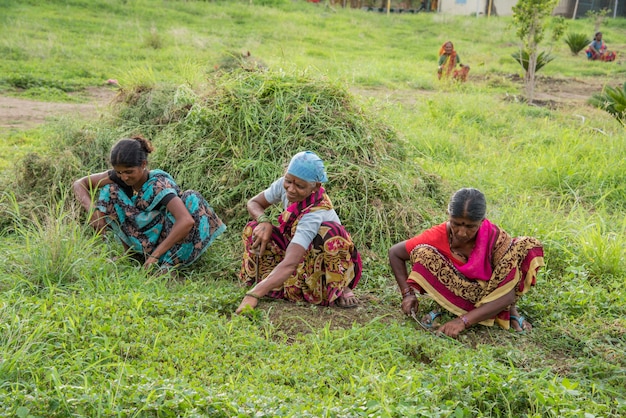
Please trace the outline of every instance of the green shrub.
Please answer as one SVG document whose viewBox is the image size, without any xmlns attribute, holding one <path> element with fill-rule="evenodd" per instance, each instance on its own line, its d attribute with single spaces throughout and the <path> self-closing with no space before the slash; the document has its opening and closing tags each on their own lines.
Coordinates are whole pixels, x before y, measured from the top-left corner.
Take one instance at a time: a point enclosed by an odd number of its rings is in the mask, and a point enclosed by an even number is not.
<svg viewBox="0 0 626 418">
<path fill-rule="evenodd" d="M 544 51 L 537 54 L 537 59 L 535 67 L 535 72 L 536 72 L 555 59 L 555 57 L 548 53 Z M 520 52 L 516 52 L 511 55 L 523 68 L 527 73 L 529 64 L 529 53 L 525 49 Z"/>
<path fill-rule="evenodd" d="M 573 55 L 578 55 L 580 51 L 587 47 L 591 41 L 588 38 L 585 34 L 581 33 L 575 33 L 571 32 L 566 35 L 565 42 L 569 47 Z"/>
<path fill-rule="evenodd" d="M 606 86 L 601 93 L 593 94 L 589 101 L 590 104 L 596 107 L 604 110 L 610 114 L 620 122 L 624 126 L 626 126 L 626 83 L 621 87 L 614 87 Z"/>
</svg>

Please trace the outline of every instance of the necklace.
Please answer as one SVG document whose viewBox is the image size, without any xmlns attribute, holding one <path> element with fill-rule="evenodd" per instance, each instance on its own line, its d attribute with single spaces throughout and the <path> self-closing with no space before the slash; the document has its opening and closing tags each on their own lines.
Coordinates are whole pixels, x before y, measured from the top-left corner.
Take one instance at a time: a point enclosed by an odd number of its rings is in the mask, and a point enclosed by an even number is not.
<svg viewBox="0 0 626 418">
<path fill-rule="evenodd" d="M 144 183 L 148 180 L 149 176 L 149 174 L 145 169 L 144 172 L 146 174 L 145 178 L 146 177 L 143 181 L 140 187 L 140 189 L 142 188 Z M 134 185 L 133 187 L 133 196 L 137 196 L 139 190 L 135 190 Z"/>
<path fill-rule="evenodd" d="M 463 260 L 467 260 L 467 257 L 463 254 L 459 252 L 454 250 L 451 248 L 452 253 L 458 257 Z"/>
<path fill-rule="evenodd" d="M 460 259 L 464 261 L 467 261 L 468 258 L 462 253 L 452 248 L 452 231 L 450 231 L 448 235 L 450 248 L 451 252 L 455 255 Z"/>
</svg>

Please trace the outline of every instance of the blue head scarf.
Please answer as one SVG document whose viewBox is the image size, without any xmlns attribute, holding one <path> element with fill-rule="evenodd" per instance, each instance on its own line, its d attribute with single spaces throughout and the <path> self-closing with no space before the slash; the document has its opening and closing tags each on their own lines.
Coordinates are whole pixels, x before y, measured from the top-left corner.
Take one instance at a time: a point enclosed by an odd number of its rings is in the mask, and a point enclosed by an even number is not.
<svg viewBox="0 0 626 418">
<path fill-rule="evenodd" d="M 328 180 L 325 170 L 323 161 L 314 153 L 310 151 L 302 151 L 293 156 L 287 169 L 287 173 L 309 182 L 327 182 Z"/>
</svg>

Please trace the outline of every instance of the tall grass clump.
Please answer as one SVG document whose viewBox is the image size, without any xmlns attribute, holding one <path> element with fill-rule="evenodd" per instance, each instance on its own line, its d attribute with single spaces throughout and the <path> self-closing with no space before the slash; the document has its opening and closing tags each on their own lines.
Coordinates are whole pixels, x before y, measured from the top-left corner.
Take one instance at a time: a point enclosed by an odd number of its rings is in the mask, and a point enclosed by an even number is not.
<svg viewBox="0 0 626 418">
<path fill-rule="evenodd" d="M 5 192 L 4 199 L 8 200 L 11 208 L 9 214 L 13 219 L 12 227 L 5 230 L 12 243 L 5 251 L 5 257 L 1 269 L 4 281 L 19 283 L 29 289 L 52 288 L 69 285 L 85 277 L 94 277 L 101 273 L 106 264 L 105 259 L 107 255 L 106 251 L 97 256 L 96 250 L 102 241 L 100 235 L 85 234 L 84 228 L 75 222 L 76 215 L 66 209 L 66 195 L 46 208 L 29 213 L 23 213 L 14 195 Z"/>
<path fill-rule="evenodd" d="M 105 129 L 97 122 L 86 125 L 76 120 L 66 119 L 46 128 L 44 135 L 47 142 L 36 151 L 32 151 L 16 159 L 13 169 L 5 171 L 6 179 L 0 187 L 0 192 L 9 192 L 19 204 L 20 210 L 24 217 L 32 216 L 40 218 L 50 215 L 48 208 L 56 206 L 62 197 L 70 188 L 73 181 L 81 176 L 101 170 L 106 167 L 108 152 L 113 140 L 119 136 L 118 131 L 109 127 Z M 11 201 L 5 193 L 0 199 L 0 228 L 8 227 L 14 223 L 15 219 L 11 213 Z M 77 144 L 71 149 L 66 148 L 68 143 Z"/>
<path fill-rule="evenodd" d="M 623 277 L 626 273 L 626 219 L 617 231 L 613 231 L 607 226 L 602 217 L 598 216 L 595 222 L 591 222 L 580 231 L 576 231 L 576 236 L 573 241 L 579 249 L 577 254 L 579 258 L 578 262 L 586 267 L 591 278 L 601 281 L 602 278 Z"/>
</svg>

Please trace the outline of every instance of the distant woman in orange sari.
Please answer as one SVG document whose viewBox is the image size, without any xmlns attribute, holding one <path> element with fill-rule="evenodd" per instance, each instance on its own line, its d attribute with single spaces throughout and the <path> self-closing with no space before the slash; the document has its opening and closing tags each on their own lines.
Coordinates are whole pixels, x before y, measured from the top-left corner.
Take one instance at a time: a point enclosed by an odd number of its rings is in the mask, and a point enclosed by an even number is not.
<svg viewBox="0 0 626 418">
<path fill-rule="evenodd" d="M 470 68 L 470 67 L 461 63 L 460 57 L 454 49 L 452 42 L 448 41 L 441 46 L 439 51 L 438 72 L 438 78 L 452 78 L 453 80 L 466 81 Z M 459 66 L 459 68 L 455 67 Z"/>
<path fill-rule="evenodd" d="M 453 194 L 448 207 L 449 221 L 433 227 L 410 239 L 394 245 L 389 251 L 389 262 L 403 297 L 401 306 L 404 313 L 408 315 L 416 313 L 419 306 L 415 293 L 427 293 L 444 309 L 456 317 L 440 326 L 437 331 L 454 338 L 460 333 L 474 324 L 491 325 L 495 323 L 506 329 L 512 328 L 517 331 L 531 330 L 532 326 L 517 310 L 516 301 L 535 284 L 538 269 L 544 265 L 542 244 L 533 237 L 512 237 L 503 230 L 485 218 L 486 202 L 484 195 L 476 189 L 464 188 Z M 439 308 L 422 317 L 422 323 L 427 327 L 433 327 L 437 318 L 443 313 Z M 407 270 L 406 261 L 412 265 L 411 274 Z"/>
</svg>

